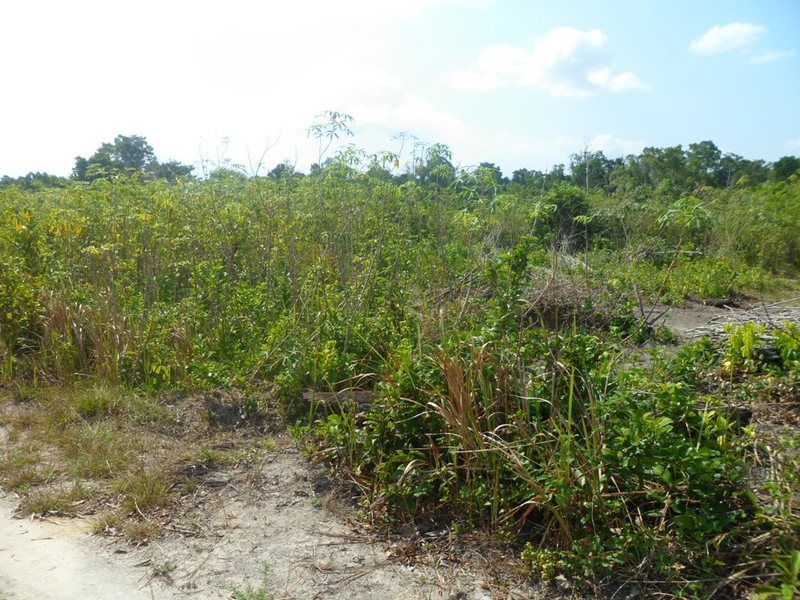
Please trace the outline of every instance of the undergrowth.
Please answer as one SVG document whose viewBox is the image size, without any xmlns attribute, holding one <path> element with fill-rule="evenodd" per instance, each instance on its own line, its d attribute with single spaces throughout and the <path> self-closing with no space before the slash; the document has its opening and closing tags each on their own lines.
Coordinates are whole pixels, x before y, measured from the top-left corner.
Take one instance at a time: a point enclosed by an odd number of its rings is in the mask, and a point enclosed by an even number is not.
<svg viewBox="0 0 800 600">
<path fill-rule="evenodd" d="M 399 159 L 371 157 L 350 146 L 327 158 L 308 177 L 287 170 L 279 177 L 248 177 L 234 169 L 221 169 L 204 181 L 144 181 L 134 174 L 27 190 L 11 184 L 0 189 L 0 376 L 14 422 L 2 424 L 12 444 L 32 444 L 30 461 L 3 453 L 0 470 L 4 485 L 23 491 L 45 484 L 92 478 L 135 521 L 127 526 L 133 539 L 150 539 L 158 530 L 155 513 L 174 499 L 173 481 L 160 465 L 131 459 L 166 450 L 139 445 L 127 429 L 184 426 L 169 397 L 200 390 L 237 395 L 231 406 L 209 398 L 197 428 L 238 427 L 263 414 L 265 395 L 315 436 L 321 453 L 354 483 L 372 519 L 392 524 L 427 520 L 503 532 L 514 540 L 531 573 L 548 579 L 561 571 L 589 582 L 632 576 L 698 595 L 762 586 L 796 586 L 797 505 L 796 429 L 761 431 L 741 417 L 744 408 L 797 402 L 797 330 L 733 330 L 724 349 L 701 341 L 645 368 L 622 368 L 643 344 L 670 338 L 654 321 L 662 305 L 696 301 L 744 302 L 800 268 L 800 181 L 795 177 L 725 188 L 689 183 L 680 189 L 639 178 L 622 163 L 618 185 L 584 190 L 565 180 L 502 183 L 491 168 L 455 169 L 446 146 L 434 145 L 401 176 L 385 168 Z M 356 411 L 315 401 L 316 394 L 354 391 L 370 392 L 373 403 Z M 65 511 L 76 487 L 66 484 L 41 509 Z M 199 461 L 230 462 L 195 440 L 190 453 Z M 767 365 L 759 351 L 765 334 L 779 358 Z M 347 120 L 313 130 L 333 140 Z M 106 515 L 109 529 L 122 527 L 116 515 Z M 753 479 L 769 463 L 770 479 Z"/>
<path fill-rule="evenodd" d="M 730 386 L 731 353 L 741 355 L 741 336 L 736 332 L 719 352 L 705 340 L 682 348 L 674 359 L 645 368 L 619 370 L 620 348 L 589 335 L 563 336 L 527 329 L 508 339 L 461 341 L 422 357 L 407 356 L 385 378 L 372 409 L 362 416 L 336 411 L 315 422 L 323 454 L 356 483 L 372 518 L 391 523 L 435 521 L 455 529 L 472 528 L 511 532 L 523 547 L 520 555 L 532 574 L 549 580 L 562 573 L 596 583 L 616 581 L 623 577 L 658 582 L 698 597 L 774 582 L 800 541 L 797 432 L 773 445 L 768 456 L 754 457 L 753 448 L 763 438 L 744 416 L 758 403 L 759 377 L 767 377 L 775 389 L 794 383 L 782 398 L 787 411 L 795 410 L 800 393 L 796 385 L 798 339 L 790 326 L 775 343 L 783 361 L 779 366 L 761 365 L 752 353 L 743 364 L 754 373 Z M 780 457 L 779 466 L 762 481 L 754 479 L 760 463 Z"/>
</svg>

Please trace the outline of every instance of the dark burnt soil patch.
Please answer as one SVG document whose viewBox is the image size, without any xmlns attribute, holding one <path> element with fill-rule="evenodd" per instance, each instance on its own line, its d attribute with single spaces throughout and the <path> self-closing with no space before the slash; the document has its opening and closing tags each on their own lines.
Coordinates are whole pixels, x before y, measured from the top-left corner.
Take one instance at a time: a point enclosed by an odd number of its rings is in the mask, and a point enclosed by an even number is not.
<svg viewBox="0 0 800 600">
<path fill-rule="evenodd" d="M 184 439 L 234 432 L 243 437 L 253 437 L 285 431 L 286 423 L 276 402 L 272 400 L 269 391 L 247 394 L 237 390 L 218 390 L 195 392 L 175 392 L 161 397 L 160 401 L 168 413 L 168 418 L 155 424 L 164 433 L 178 436 Z"/>
</svg>

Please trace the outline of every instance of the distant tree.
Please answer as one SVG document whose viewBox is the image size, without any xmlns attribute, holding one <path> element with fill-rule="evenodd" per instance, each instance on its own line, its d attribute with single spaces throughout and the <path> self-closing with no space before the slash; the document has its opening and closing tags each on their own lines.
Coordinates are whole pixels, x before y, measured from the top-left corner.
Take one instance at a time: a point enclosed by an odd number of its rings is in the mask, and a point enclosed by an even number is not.
<svg viewBox="0 0 800 600">
<path fill-rule="evenodd" d="M 685 166 L 685 157 L 681 145 L 668 148 L 646 147 L 639 156 L 639 160 L 646 180 L 654 187 L 665 180 L 674 181 L 676 173 L 678 169 L 683 170 Z"/>
<path fill-rule="evenodd" d="M 612 160 L 607 158 L 602 151 L 591 152 L 587 152 L 577 153 L 570 156 L 570 179 L 573 184 L 586 189 L 601 189 L 605 191 L 609 190 L 611 171 L 615 165 L 621 163 L 621 160 Z"/>
<path fill-rule="evenodd" d="M 526 186 L 533 184 L 544 175 L 540 172 L 535 170 L 531 170 L 524 168 L 513 171 L 512 176 L 511 183 Z"/>
<path fill-rule="evenodd" d="M 666 187 L 673 192 L 685 191 L 691 188 L 691 180 L 686 163 L 686 155 L 682 147 L 678 146 L 662 148 L 646 147 L 639 157 L 641 167 L 647 182 L 653 187 Z"/>
<path fill-rule="evenodd" d="M 148 171 L 156 161 L 153 149 L 143 136 L 130 136 L 118 135 L 112 143 L 103 143 L 87 162 L 89 166 L 96 165 L 111 171 L 121 172 L 127 169 L 138 171 Z"/>
<path fill-rule="evenodd" d="M 726 184 L 721 163 L 721 152 L 713 142 L 709 141 L 702 141 L 702 142 L 690 144 L 686 156 L 686 166 L 693 183 L 708 186 L 722 187 Z"/>
<path fill-rule="evenodd" d="M 87 159 L 80 156 L 76 157 L 72 174 L 72 178 L 84 181 L 90 181 L 116 174 L 125 173 L 139 173 L 150 179 L 160 178 L 173 179 L 190 177 L 193 167 L 174 161 L 159 163 L 152 147 L 143 136 L 129 136 L 119 135 L 110 143 L 103 143 L 93 155 Z"/>
<path fill-rule="evenodd" d="M 23 189 L 30 190 L 34 190 L 46 187 L 63 187 L 70 181 L 66 178 L 39 172 L 31 172 L 26 175 L 14 178 L 7 176 L 0 177 L 0 189 L 13 185 L 15 185 Z"/>
<path fill-rule="evenodd" d="M 172 160 L 165 163 L 157 163 L 152 170 L 154 176 L 158 179 L 164 179 L 168 181 L 173 181 L 187 179 L 192 176 L 193 167 L 174 160 Z"/>
<path fill-rule="evenodd" d="M 487 198 L 495 198 L 508 182 L 508 178 L 503 177 L 501 169 L 492 163 L 483 162 L 476 168 L 459 170 L 458 174 L 453 186 L 462 200 L 469 201 L 476 201 Z"/>
<path fill-rule="evenodd" d="M 455 179 L 455 168 L 451 163 L 452 153 L 449 147 L 443 144 L 437 143 L 427 148 L 425 155 L 426 162 L 417 168 L 416 175 L 423 184 L 433 184 L 439 186 L 446 186 L 451 184 Z"/>
<path fill-rule="evenodd" d="M 488 197 L 493 198 L 503 189 L 508 182 L 508 179 L 504 177 L 501 169 L 493 163 L 485 162 L 481 162 L 477 168 L 472 173 L 472 177 L 476 185 L 476 190 L 481 197 Z"/>
<path fill-rule="evenodd" d="M 651 188 L 651 184 L 648 180 L 644 165 L 640 155 L 629 155 L 624 159 L 619 161 L 619 163 L 614 165 L 609 176 L 609 190 L 615 193 L 624 193 L 639 201 L 643 200 Z"/>
<path fill-rule="evenodd" d="M 730 153 L 726 153 L 720 160 L 719 184 L 724 187 L 741 186 L 753 186 L 762 183 L 768 179 L 769 173 L 769 169 L 763 160 L 748 160 L 738 155 Z"/>
<path fill-rule="evenodd" d="M 143 136 L 124 136 L 120 135 L 115 138 L 113 144 L 103 144 L 98 152 L 106 152 L 112 160 L 123 167 L 143 171 L 150 170 L 157 162 L 154 151 L 152 147 Z"/>
<path fill-rule="evenodd" d="M 275 166 L 266 176 L 272 179 L 281 179 L 285 177 L 290 177 L 295 173 L 294 166 L 287 162 L 282 162 Z"/>
<path fill-rule="evenodd" d="M 72 171 L 71 178 L 81 181 L 86 181 L 89 164 L 88 160 L 83 157 L 79 156 L 76 157 L 74 166 Z"/>
<path fill-rule="evenodd" d="M 570 181 L 570 177 L 566 173 L 566 169 L 564 164 L 559 163 L 553 166 L 545 176 L 545 185 L 548 190 L 552 189 L 561 183 L 565 183 Z"/>
<path fill-rule="evenodd" d="M 491 177 L 497 187 L 504 186 L 509 183 L 509 179 L 504 176 L 501 169 L 493 163 L 489 162 L 481 162 L 478 167 L 486 170 L 487 174 L 491 172 Z"/>
<path fill-rule="evenodd" d="M 793 156 L 784 156 L 771 165 L 772 179 L 777 181 L 786 179 L 795 173 L 800 169 L 800 159 Z"/>
<path fill-rule="evenodd" d="M 366 174 L 368 177 L 386 182 L 391 182 L 394 178 L 393 174 L 387 169 L 377 164 L 371 163 L 367 169 Z"/>
<path fill-rule="evenodd" d="M 741 175 L 737 174 L 737 178 L 743 176 L 752 185 L 757 185 L 768 180 L 769 176 L 769 167 L 765 161 L 761 159 L 754 160 L 745 160 L 741 165 Z"/>
</svg>

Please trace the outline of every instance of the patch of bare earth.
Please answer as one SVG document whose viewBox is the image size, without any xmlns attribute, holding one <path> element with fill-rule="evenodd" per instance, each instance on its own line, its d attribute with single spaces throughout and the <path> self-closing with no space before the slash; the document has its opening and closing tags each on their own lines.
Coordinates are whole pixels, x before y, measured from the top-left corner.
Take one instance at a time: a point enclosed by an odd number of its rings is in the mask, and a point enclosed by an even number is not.
<svg viewBox="0 0 800 600">
<path fill-rule="evenodd" d="M 658 318 L 654 321 L 654 325 L 664 325 L 674 332 L 680 341 L 690 341 L 705 336 L 718 340 L 724 337 L 726 324 L 739 325 L 746 322 L 754 322 L 771 326 L 778 326 L 788 321 L 800 324 L 800 297 L 794 297 L 777 302 L 769 303 L 751 301 L 745 304 L 718 302 L 714 305 L 690 301 L 683 307 L 667 307 L 657 308 L 653 311 Z"/>
<path fill-rule="evenodd" d="M 46 404 L 7 402 L 0 404 L 0 438 L 3 462 L 49 476 L 33 477 L 0 502 L 0 599 L 171 598 L 233 598 L 249 591 L 252 598 L 445 599 L 543 598 L 559 594 L 551 588 L 534 588 L 515 575 L 515 558 L 483 541 L 453 541 L 446 531 L 407 531 L 393 537 L 373 531 L 358 515 L 347 500 L 338 499 L 329 480 L 300 454 L 291 438 L 262 414 L 245 414 L 241 399 L 224 392 L 164 400 L 171 417 L 163 422 L 125 426 L 117 432 L 118 421 L 84 423 L 92 431 L 108 426 L 115 444 L 132 448 L 125 456 L 130 465 L 77 483 L 69 478 L 74 470 L 63 466 L 72 446 L 42 426 Z M 37 459 L 29 465 L 18 455 L 37 442 Z M 33 504 L 32 499 L 56 495 L 58 504 Z M 139 504 L 155 495 L 152 505 Z M 112 444 L 110 454 L 120 449 Z"/>
<path fill-rule="evenodd" d="M 277 449 L 266 457 L 255 473 L 217 472 L 199 487 L 199 493 L 182 508 L 182 514 L 175 519 L 174 535 L 168 535 L 147 547 L 136 550 L 137 560 L 161 564 L 168 562 L 176 566 L 168 576 L 175 589 L 202 597 L 243 586 L 245 581 L 260 583 L 266 568 L 269 574 L 267 586 L 277 598 L 483 598 L 506 597 L 509 592 L 488 578 L 487 561 L 477 552 L 466 551 L 458 557 L 440 550 L 432 537 L 429 541 L 412 531 L 405 537 L 388 538 L 376 535 L 328 494 L 329 483 L 324 476 L 312 472 L 289 440 L 282 438 Z M 531 589 L 524 597 L 538 597 Z"/>
<path fill-rule="evenodd" d="M 64 518 L 28 519 L 15 516 L 16 499 L 11 496 L 0 497 L 0 597 L 4 600 L 61 600 L 99 598 L 110 600 L 145 600 L 153 598 L 170 599 L 176 597 L 156 582 L 150 582 L 142 569 L 129 560 L 120 560 L 102 539 L 90 537 L 91 522 L 84 518 Z"/>
</svg>

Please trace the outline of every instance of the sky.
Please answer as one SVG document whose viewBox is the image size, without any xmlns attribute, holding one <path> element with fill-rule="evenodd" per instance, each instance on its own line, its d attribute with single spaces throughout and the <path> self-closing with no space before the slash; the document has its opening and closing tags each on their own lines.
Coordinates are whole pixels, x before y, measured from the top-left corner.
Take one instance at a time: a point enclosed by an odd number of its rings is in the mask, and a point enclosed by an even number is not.
<svg viewBox="0 0 800 600">
<path fill-rule="evenodd" d="M 517 168 L 545 170 L 584 150 L 601 151 L 611 158 L 638 153 L 647 146 L 664 147 L 711 140 L 724 152 L 770 161 L 800 152 L 800 0 L 603 0 L 392 0 L 284 0 L 280 2 L 235 0 L 14 0 L 0 5 L 0 175 L 20 176 L 33 171 L 69 176 L 76 156 L 87 156 L 119 134 L 145 136 L 161 161 L 176 160 L 197 166 L 196 174 L 219 165 L 239 165 L 250 174 L 263 174 L 281 161 L 303 170 L 319 159 L 319 147 L 308 130 L 326 110 L 352 115 L 353 137 L 341 139 L 371 153 L 390 150 L 408 161 L 415 144 L 445 143 L 452 151 L 454 164 L 466 168 L 486 161 L 499 165 L 508 176 Z"/>
</svg>

